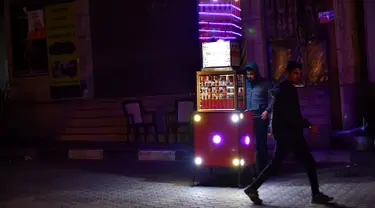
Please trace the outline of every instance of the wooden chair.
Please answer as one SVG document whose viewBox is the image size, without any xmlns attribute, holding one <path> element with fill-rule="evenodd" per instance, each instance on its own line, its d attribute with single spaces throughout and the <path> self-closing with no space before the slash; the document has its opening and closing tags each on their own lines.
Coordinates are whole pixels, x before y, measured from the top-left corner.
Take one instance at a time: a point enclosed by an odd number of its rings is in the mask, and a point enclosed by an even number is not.
<svg viewBox="0 0 375 208">
<path fill-rule="evenodd" d="M 188 134 L 186 135 L 190 136 L 191 130 L 191 118 L 192 114 L 194 111 L 195 107 L 195 103 L 193 100 L 189 99 L 180 99 L 175 102 L 175 107 L 173 111 L 168 113 L 167 118 L 167 138 L 166 142 L 169 143 L 169 137 L 171 133 L 174 133 L 178 139 L 178 134 L 181 133 Z M 188 131 L 182 132 L 180 131 L 182 130 L 186 129 Z M 176 141 L 177 143 L 177 138 Z"/>
<path fill-rule="evenodd" d="M 128 100 L 130 101 L 126 101 L 122 102 L 122 106 L 124 111 L 124 115 L 127 117 L 128 121 L 127 127 L 128 129 L 127 133 L 128 139 L 129 139 L 131 132 L 134 132 L 137 141 L 139 142 L 139 140 L 141 135 L 141 131 L 142 129 L 144 134 L 145 144 L 147 141 L 147 137 L 151 131 L 156 142 L 158 142 L 158 138 L 157 137 L 158 133 L 156 121 L 156 113 L 154 112 L 146 111 L 141 102 L 142 101 L 136 100 Z"/>
</svg>

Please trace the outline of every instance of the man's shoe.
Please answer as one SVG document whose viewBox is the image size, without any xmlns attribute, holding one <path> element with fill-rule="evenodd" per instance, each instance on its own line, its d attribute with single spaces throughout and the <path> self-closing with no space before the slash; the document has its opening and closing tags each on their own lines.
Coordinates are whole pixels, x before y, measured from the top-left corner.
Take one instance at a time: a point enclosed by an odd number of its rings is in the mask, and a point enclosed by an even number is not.
<svg viewBox="0 0 375 208">
<path fill-rule="evenodd" d="M 311 203 L 316 204 L 325 204 L 330 202 L 334 200 L 334 198 L 326 195 L 322 193 L 318 193 L 318 194 L 312 196 L 312 200 Z"/>
<path fill-rule="evenodd" d="M 248 188 L 244 190 L 245 193 L 255 205 L 262 205 L 263 201 L 263 199 L 262 201 L 259 197 L 258 191 L 251 188 Z"/>
</svg>

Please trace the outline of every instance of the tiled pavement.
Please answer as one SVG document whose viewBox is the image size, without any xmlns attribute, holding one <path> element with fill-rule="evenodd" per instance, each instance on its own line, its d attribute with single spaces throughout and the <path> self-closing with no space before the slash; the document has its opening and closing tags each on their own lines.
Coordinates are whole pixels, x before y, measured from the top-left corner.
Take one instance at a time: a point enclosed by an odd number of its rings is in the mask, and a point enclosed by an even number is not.
<svg viewBox="0 0 375 208">
<path fill-rule="evenodd" d="M 95 162 L 90 163 L 86 162 L 51 164 L 31 162 L 2 165 L 0 171 L 0 208 L 85 208 L 104 208 L 121 207 L 125 208 L 138 207 L 142 208 L 155 207 L 224 207 L 254 207 L 240 189 L 236 188 L 202 187 L 190 187 L 191 173 L 191 167 L 184 163 L 138 162 L 132 162 L 99 164 Z M 373 169 L 350 169 L 352 174 L 345 174 L 349 171 L 338 167 L 320 170 L 320 177 L 323 191 L 335 197 L 337 204 L 328 207 L 374 207 L 375 199 L 375 177 Z M 305 173 L 297 173 L 290 175 L 280 176 L 269 181 L 259 190 L 266 203 L 265 207 L 326 207 L 328 206 L 317 206 L 309 204 L 309 189 Z"/>
</svg>

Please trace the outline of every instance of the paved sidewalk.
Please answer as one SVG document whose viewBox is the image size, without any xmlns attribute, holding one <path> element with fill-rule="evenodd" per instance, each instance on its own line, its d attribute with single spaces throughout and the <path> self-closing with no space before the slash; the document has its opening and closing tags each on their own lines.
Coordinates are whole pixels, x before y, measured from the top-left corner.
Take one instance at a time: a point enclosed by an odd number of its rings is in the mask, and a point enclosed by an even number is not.
<svg viewBox="0 0 375 208">
<path fill-rule="evenodd" d="M 191 175 L 191 166 L 181 163 L 130 162 L 106 164 L 82 162 L 59 164 L 51 165 L 31 162 L 32 163 L 9 164 L 1 166 L 0 183 L 3 188 L 0 191 L 0 208 L 11 208 L 82 208 L 86 207 L 95 208 L 106 208 L 119 207 L 128 208 L 169 207 L 173 208 L 182 207 L 231 207 L 235 208 L 242 207 L 257 207 L 252 205 L 241 189 L 220 187 L 190 187 Z M 319 171 L 323 192 L 335 196 L 337 204 L 328 207 L 373 207 L 375 201 L 375 193 L 373 188 L 375 185 L 374 170 L 358 168 L 332 168 Z M 311 205 L 309 187 L 304 173 L 298 173 L 291 175 L 286 175 L 274 178 L 264 185 L 260 190 L 260 195 L 265 199 L 267 207 L 327 207 Z"/>
</svg>

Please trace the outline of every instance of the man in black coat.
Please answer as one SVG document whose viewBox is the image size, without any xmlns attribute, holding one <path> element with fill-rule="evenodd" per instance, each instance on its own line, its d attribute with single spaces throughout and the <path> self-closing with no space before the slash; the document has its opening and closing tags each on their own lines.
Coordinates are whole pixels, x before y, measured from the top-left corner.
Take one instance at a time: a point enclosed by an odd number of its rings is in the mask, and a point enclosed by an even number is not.
<svg viewBox="0 0 375 208">
<path fill-rule="evenodd" d="M 303 118 L 301 113 L 298 95 L 298 92 L 294 85 L 297 84 L 301 76 L 301 65 L 296 62 L 289 62 L 286 71 L 287 79 L 281 82 L 275 94 L 275 100 L 273 108 L 272 129 L 273 135 L 276 142 L 276 146 L 273 158 L 270 164 L 265 168 L 254 182 L 244 190 L 254 204 L 262 204 L 262 200 L 259 198 L 258 189 L 269 177 L 277 173 L 287 153 L 291 152 L 294 153 L 306 169 L 311 186 L 312 196 L 312 203 L 326 203 L 332 201 L 334 197 L 330 197 L 320 192 L 316 169 L 316 164 L 314 159 L 305 140 L 303 133 L 303 128 L 309 128 L 313 133 L 317 133 L 317 127 L 311 124 L 308 120 Z"/>
</svg>

